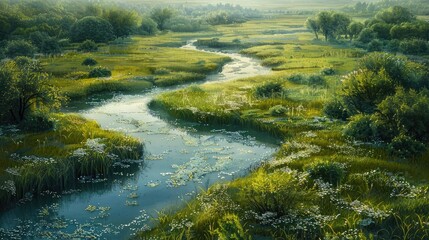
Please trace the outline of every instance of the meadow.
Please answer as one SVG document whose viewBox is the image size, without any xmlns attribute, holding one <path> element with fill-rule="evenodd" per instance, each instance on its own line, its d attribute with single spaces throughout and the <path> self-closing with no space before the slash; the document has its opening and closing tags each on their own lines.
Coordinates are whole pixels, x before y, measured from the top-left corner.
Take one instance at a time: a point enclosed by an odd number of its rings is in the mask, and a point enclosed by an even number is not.
<svg viewBox="0 0 429 240">
<path fill-rule="evenodd" d="M 343 6 L 346 1 L 288 2 L 272 0 L 263 8 L 273 10 L 262 18 L 240 23 L 213 26 L 201 32 L 187 33 L 160 31 L 157 35 L 120 38 L 108 43 L 98 43 L 98 52 L 77 52 L 78 44 L 72 44 L 61 54 L 39 57 L 44 70 L 49 74 L 51 83 L 72 103 L 104 94 L 140 94 L 152 89 L 183 85 L 179 90 L 165 92 L 155 97 L 150 103 L 151 110 L 168 114 L 166 121 L 171 121 L 171 117 L 208 126 L 239 126 L 270 134 L 279 140 L 278 152 L 272 158 L 250 169 L 247 175 L 200 190 L 192 200 L 159 212 L 152 222 L 152 228 L 136 229 L 136 239 L 366 239 L 429 239 L 429 152 L 405 159 L 391 153 L 384 142 L 361 142 L 346 135 L 345 130 L 350 127 L 348 122 L 325 116 L 324 107 L 337 97 L 346 75 L 355 70 L 359 61 L 369 52 L 340 37 L 330 42 L 314 39 L 314 35 L 303 25 L 314 9 L 335 9 Z M 115 164 L 124 161 L 138 162 L 144 159 L 144 143 L 125 134 L 102 129 L 97 122 L 85 119 L 78 115 L 55 112 L 47 116 L 54 128 L 42 131 L 28 131 L 17 126 L 1 126 L 0 131 L 0 208 L 5 209 L 22 199 L 28 200 L 46 190 L 61 191 L 76 186 L 79 179 L 95 181 L 109 177 Z M 204 82 L 207 76 L 220 71 L 231 59 L 222 55 L 179 48 L 190 40 L 196 40 L 197 48 L 238 53 L 255 58 L 272 70 L 270 74 L 217 83 Z M 89 72 L 95 68 L 81 64 L 88 58 L 96 60 L 98 66 L 111 70 L 111 77 L 89 78 Z M 255 6 L 259 2 L 249 1 L 246 6 Z M 199 4 L 203 1 L 190 1 L 189 4 Z M 428 56 L 422 55 L 419 59 L 427 60 Z"/>
<path fill-rule="evenodd" d="M 349 138 L 342 133 L 348 123 L 324 117 L 323 105 L 334 97 L 344 75 L 355 69 L 356 64 L 365 52 L 346 43 L 329 44 L 315 40 L 311 34 L 302 31 L 303 16 L 289 16 L 284 18 L 249 22 L 232 26 L 220 26 L 217 30 L 222 34 L 217 40 L 219 46 L 228 46 L 234 40 L 241 53 L 260 59 L 263 65 L 271 67 L 273 74 L 237 80 L 225 83 L 194 85 L 184 89 L 162 94 L 152 102 L 152 108 L 165 111 L 177 118 L 208 124 L 231 124 L 247 126 L 267 132 L 282 139 L 283 143 L 274 158 L 251 171 L 249 175 L 228 183 L 220 184 L 203 191 L 192 201 L 183 205 L 181 209 L 172 208 L 159 215 L 155 229 L 139 233 L 138 239 L 157 237 L 165 239 L 239 239 L 262 238 L 303 239 L 424 239 L 429 237 L 428 188 L 429 152 L 409 160 L 402 160 L 388 152 L 381 143 L 362 143 Z"/>
</svg>

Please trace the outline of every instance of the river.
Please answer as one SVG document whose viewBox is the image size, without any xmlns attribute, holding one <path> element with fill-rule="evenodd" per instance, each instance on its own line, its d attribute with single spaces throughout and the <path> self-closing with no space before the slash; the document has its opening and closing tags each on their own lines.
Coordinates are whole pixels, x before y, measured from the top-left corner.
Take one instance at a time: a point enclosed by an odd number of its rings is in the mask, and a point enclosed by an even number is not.
<svg viewBox="0 0 429 240">
<path fill-rule="evenodd" d="M 73 111 L 87 118 L 96 120 L 103 128 L 122 132 L 142 140 L 145 144 L 145 157 L 138 163 L 123 163 L 115 167 L 113 179 L 97 179 L 79 183 L 77 188 L 61 193 L 47 192 L 0 214 L 0 239 L 127 239 L 139 229 L 148 229 L 159 211 L 173 210 L 183 205 L 200 191 L 217 182 L 228 181 L 248 173 L 249 169 L 263 161 L 269 159 L 278 147 L 274 139 L 264 134 L 231 126 L 208 126 L 171 119 L 165 114 L 154 111 L 148 107 L 148 103 L 158 94 L 188 86 L 184 85 L 170 88 L 155 88 L 145 93 L 130 95 L 123 94 L 112 97 L 107 100 L 105 96 L 96 97 L 75 107 Z M 269 69 L 261 66 L 259 61 L 236 53 L 215 53 L 231 57 L 232 61 L 226 64 L 220 72 L 209 76 L 202 84 L 226 81 L 269 73 Z M 183 47 L 189 55 L 194 51 L 209 51 L 196 49 L 193 40 Z"/>
</svg>

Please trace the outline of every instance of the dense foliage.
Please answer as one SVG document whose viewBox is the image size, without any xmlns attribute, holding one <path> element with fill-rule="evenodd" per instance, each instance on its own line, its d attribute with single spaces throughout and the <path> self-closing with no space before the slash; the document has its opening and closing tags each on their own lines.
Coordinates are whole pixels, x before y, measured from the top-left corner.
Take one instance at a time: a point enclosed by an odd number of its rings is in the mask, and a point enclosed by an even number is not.
<svg viewBox="0 0 429 240">
<path fill-rule="evenodd" d="M 398 156 L 408 157 L 417 155 L 417 150 L 423 151 L 422 146 L 429 140 L 429 95 L 427 89 L 429 85 L 429 71 L 428 67 L 408 60 L 405 58 L 383 53 L 373 53 L 362 59 L 359 64 L 359 69 L 344 77 L 340 93 L 341 101 L 337 100 L 325 105 L 325 113 L 332 117 L 344 119 L 350 115 L 353 116 L 345 132 L 348 135 L 358 140 L 367 141 L 376 141 L 381 140 L 396 146 L 391 148 L 401 152 Z M 403 147 L 410 145 L 416 146 L 406 151 Z"/>
<path fill-rule="evenodd" d="M 62 98 L 58 95 L 58 91 L 50 84 L 46 73 L 42 72 L 40 64 L 29 59 L 22 58 L 15 61 L 11 60 L 2 63 L 0 67 L 0 87 L 2 90 L 0 97 L 0 105 L 2 110 L 0 113 L 0 120 L 4 122 L 12 122 L 19 123 L 25 120 L 28 114 L 38 110 L 47 110 L 59 107 L 60 102 Z"/>
</svg>

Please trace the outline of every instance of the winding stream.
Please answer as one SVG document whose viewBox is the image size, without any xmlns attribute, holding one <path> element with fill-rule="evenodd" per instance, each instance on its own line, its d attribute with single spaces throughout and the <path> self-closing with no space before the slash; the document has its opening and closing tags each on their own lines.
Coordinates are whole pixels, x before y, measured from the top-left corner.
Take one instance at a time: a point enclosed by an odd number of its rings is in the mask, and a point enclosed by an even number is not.
<svg viewBox="0 0 429 240">
<path fill-rule="evenodd" d="M 151 217 L 156 217 L 158 211 L 181 206 L 201 189 L 205 189 L 214 183 L 233 179 L 246 173 L 249 168 L 270 157 L 276 149 L 275 140 L 263 134 L 246 130 L 238 130 L 231 125 L 218 128 L 170 119 L 149 109 L 148 104 L 156 95 L 164 92 L 185 87 L 187 85 L 170 88 L 157 88 L 139 95 L 118 95 L 106 101 L 101 97 L 88 102 L 74 110 L 85 117 L 96 120 L 103 128 L 119 131 L 140 139 L 145 143 L 145 159 L 138 164 L 128 163 L 121 164 L 115 167 L 115 178 L 110 180 L 100 179 L 78 184 L 77 189 L 61 193 L 47 192 L 43 195 L 0 214 L 0 239 L 126 239 L 136 230 L 150 227 Z M 234 53 L 216 53 L 231 57 L 232 61 L 224 66 L 221 72 L 208 76 L 205 82 L 226 81 L 268 73 L 269 69 L 262 67 L 257 60 Z M 181 48 L 191 51 L 205 51 L 195 48 L 193 41 Z"/>
</svg>

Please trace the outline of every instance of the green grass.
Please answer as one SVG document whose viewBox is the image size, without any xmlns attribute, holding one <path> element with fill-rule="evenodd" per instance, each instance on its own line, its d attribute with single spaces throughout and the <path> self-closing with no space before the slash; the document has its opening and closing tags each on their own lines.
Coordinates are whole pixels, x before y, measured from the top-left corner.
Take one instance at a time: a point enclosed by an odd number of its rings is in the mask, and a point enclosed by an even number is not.
<svg viewBox="0 0 429 240">
<path fill-rule="evenodd" d="M 223 236 L 225 228 L 225 219 L 237 219 L 229 222 L 229 234 L 252 236 L 256 238 L 311 239 L 327 238 L 342 239 L 423 239 L 429 238 L 429 178 L 427 174 L 429 170 L 428 153 L 415 160 L 394 161 L 382 144 L 366 144 L 356 143 L 342 135 L 346 123 L 323 118 L 322 108 L 325 102 L 332 98 L 341 84 L 341 77 L 354 69 L 357 60 L 366 53 L 345 44 L 329 44 L 313 40 L 310 34 L 296 31 L 306 18 L 299 16 L 295 17 L 250 22 L 232 26 L 220 26 L 217 30 L 222 33 L 221 42 L 229 42 L 237 38 L 243 43 L 254 43 L 254 47 L 240 51 L 261 59 L 264 65 L 272 67 L 275 72 L 270 75 L 237 80 L 231 82 L 192 86 L 185 89 L 162 94 L 154 100 L 152 107 L 158 107 L 178 118 L 205 123 L 230 123 L 249 126 L 279 136 L 284 141 L 274 159 L 253 171 L 249 175 L 224 184 L 213 186 L 182 207 L 159 215 L 156 226 L 152 230 L 138 233 L 137 239 L 156 237 L 168 239 L 215 239 Z M 319 163 L 335 163 L 341 170 L 342 177 L 337 186 L 327 185 L 311 177 L 307 172 Z M 327 84 L 323 86 L 312 86 L 287 80 L 292 74 L 314 75 L 329 67 L 335 70 L 335 75 L 325 77 Z M 254 94 L 257 87 L 269 82 L 281 84 L 286 93 L 263 99 Z M 269 110 L 281 105 L 288 110 L 281 116 L 274 116 Z M 291 32 L 280 36 L 267 34 L 267 30 L 274 33 L 280 29 Z"/>
<path fill-rule="evenodd" d="M 70 52 L 63 55 L 65 56 L 41 59 L 45 70 L 52 75 L 54 84 L 65 94 L 71 98 L 75 99 L 89 96 L 95 93 L 108 92 L 140 92 L 154 86 L 167 86 L 181 84 L 194 81 L 202 80 L 209 74 L 218 71 L 229 59 L 219 55 L 192 51 L 177 48 L 185 43 L 186 39 L 193 38 L 193 35 L 169 33 L 163 35 L 151 37 L 141 37 L 137 36 L 110 44 L 101 47 L 99 51 L 95 53 L 82 53 Z M 78 72 L 89 72 L 91 68 L 80 64 L 88 57 L 95 59 L 99 66 L 106 67 L 112 71 L 112 77 L 108 78 L 95 79 L 86 78 L 76 80 L 69 76 Z M 159 69 L 167 69 L 168 73 L 164 75 L 156 74 Z"/>
<path fill-rule="evenodd" d="M 71 187 L 77 182 L 77 178 L 81 176 L 106 176 L 110 173 L 113 163 L 124 160 L 136 160 L 141 159 L 143 152 L 143 145 L 137 140 L 119 133 L 103 130 L 96 122 L 87 120 L 77 115 L 56 114 L 51 117 L 55 120 L 55 130 L 38 133 L 7 131 L 0 138 L 0 180 L 2 184 L 8 181 L 13 182 L 14 188 L 8 190 L 0 189 L 0 198 L 1 208 L 5 208 L 11 203 L 22 198 L 27 192 L 36 194 L 46 190 L 61 190 Z"/>
</svg>

